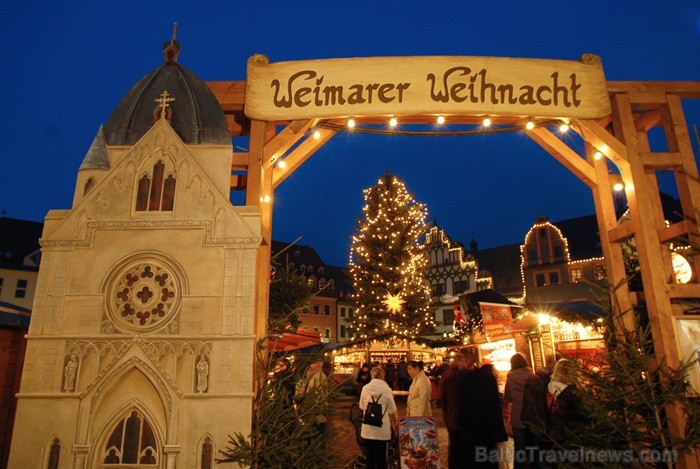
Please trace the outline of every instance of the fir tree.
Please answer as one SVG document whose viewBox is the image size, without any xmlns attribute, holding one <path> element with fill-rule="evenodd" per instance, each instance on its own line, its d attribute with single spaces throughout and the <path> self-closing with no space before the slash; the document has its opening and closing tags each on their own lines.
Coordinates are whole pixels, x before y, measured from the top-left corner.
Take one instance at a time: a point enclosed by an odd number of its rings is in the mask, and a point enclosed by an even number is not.
<svg viewBox="0 0 700 469">
<path fill-rule="evenodd" d="M 350 326 L 350 331 L 360 338 L 391 332 L 411 337 L 433 332 L 435 324 L 430 304 L 430 290 L 423 277 L 428 265 L 427 255 L 420 240 L 427 230 L 426 221 L 427 211 L 425 205 L 415 201 L 400 179 L 387 172 L 376 185 L 364 191 L 365 205 L 363 209 L 364 218 L 357 221 L 356 234 L 352 237 L 350 268 L 355 292 L 353 298 L 358 310 Z"/>
<path fill-rule="evenodd" d="M 584 366 L 578 363 L 581 418 L 571 424 L 567 431 L 566 448 L 579 450 L 587 454 L 596 454 L 600 451 L 618 450 L 615 457 L 622 457 L 621 461 L 576 462 L 560 462 L 560 467 L 629 467 L 631 459 L 639 460 L 638 467 L 661 467 L 672 468 L 680 456 L 700 444 L 700 402 L 693 395 L 688 376 L 696 361 L 680 361 L 678 368 L 669 367 L 665 357 L 655 357 L 650 330 L 638 310 L 626 312 L 635 316 L 636 330 L 622 330 L 620 313 L 613 308 L 610 294 L 606 299 L 608 313 L 605 338 L 606 348 L 600 364 Z M 675 435 L 671 432 L 666 413 L 668 406 L 680 408 L 685 419 L 683 436 Z"/>
</svg>

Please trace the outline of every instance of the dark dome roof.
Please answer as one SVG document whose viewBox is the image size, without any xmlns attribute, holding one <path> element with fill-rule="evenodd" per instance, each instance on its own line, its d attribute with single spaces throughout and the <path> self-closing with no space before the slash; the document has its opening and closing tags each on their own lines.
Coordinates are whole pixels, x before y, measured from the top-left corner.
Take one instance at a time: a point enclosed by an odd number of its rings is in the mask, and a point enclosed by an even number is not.
<svg viewBox="0 0 700 469">
<path fill-rule="evenodd" d="M 104 126 L 104 134 L 107 145 L 133 145 L 149 130 L 160 116 L 160 105 L 156 102 L 165 90 L 173 101 L 168 103 L 167 117 L 170 124 L 184 142 L 188 144 L 231 144 L 231 139 L 226 119 L 223 110 L 213 94 L 203 81 L 190 70 L 176 62 L 179 43 L 173 40 L 165 44 L 165 52 L 166 62 L 141 79 L 125 96 L 112 113 Z"/>
</svg>

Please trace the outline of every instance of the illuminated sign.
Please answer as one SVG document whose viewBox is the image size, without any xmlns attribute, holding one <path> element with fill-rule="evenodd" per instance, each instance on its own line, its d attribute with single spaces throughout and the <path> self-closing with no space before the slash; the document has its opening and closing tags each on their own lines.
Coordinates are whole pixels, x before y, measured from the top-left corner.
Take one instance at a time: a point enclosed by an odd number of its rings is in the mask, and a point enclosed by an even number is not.
<svg viewBox="0 0 700 469">
<path fill-rule="evenodd" d="M 312 60 L 270 63 L 266 56 L 255 55 L 248 60 L 245 112 L 248 117 L 267 121 L 309 118 L 329 118 L 368 115 L 470 114 L 523 116 L 597 118 L 608 116 L 612 112 L 601 60 L 593 54 L 585 54 L 580 61 L 461 56 L 411 57 L 386 57 Z"/>
</svg>

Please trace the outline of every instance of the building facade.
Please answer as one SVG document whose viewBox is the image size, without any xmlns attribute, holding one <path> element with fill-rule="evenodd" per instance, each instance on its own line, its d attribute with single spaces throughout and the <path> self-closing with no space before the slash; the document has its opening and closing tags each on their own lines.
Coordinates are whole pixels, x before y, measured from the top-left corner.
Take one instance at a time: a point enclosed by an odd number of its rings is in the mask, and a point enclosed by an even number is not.
<svg viewBox="0 0 700 469">
<path fill-rule="evenodd" d="M 48 212 L 41 239 L 43 252 L 28 335 L 27 353 L 22 376 L 9 467 L 74 468 L 147 467 L 210 467 L 232 433 L 250 433 L 253 389 L 254 317 L 254 266 L 259 239 L 260 213 L 255 207 L 234 207 L 229 200 L 232 147 L 226 119 L 215 97 L 195 74 L 176 62 L 179 45 L 173 38 L 164 48 L 165 63 L 144 77 L 129 91 L 97 134 L 78 171 L 72 208 Z"/>
</svg>

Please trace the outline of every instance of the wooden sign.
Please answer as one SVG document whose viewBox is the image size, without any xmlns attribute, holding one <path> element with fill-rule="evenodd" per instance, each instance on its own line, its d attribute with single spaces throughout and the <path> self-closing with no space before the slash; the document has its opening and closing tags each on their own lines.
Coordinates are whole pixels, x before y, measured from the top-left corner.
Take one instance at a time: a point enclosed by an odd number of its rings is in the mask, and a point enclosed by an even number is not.
<svg viewBox="0 0 700 469">
<path fill-rule="evenodd" d="M 245 112 L 248 117 L 265 121 L 381 115 L 391 116 L 433 114 L 458 114 L 501 115 L 564 118 L 598 118 L 610 115 L 611 107 L 601 61 L 598 56 L 587 54 L 578 61 L 458 56 L 414 57 L 387 57 L 313 60 L 272 63 L 265 56 L 255 55 L 248 60 Z"/>
<path fill-rule="evenodd" d="M 399 461 L 401 469 L 439 469 L 440 466 L 438 438 L 435 417 L 401 417 L 399 420 Z"/>
</svg>

